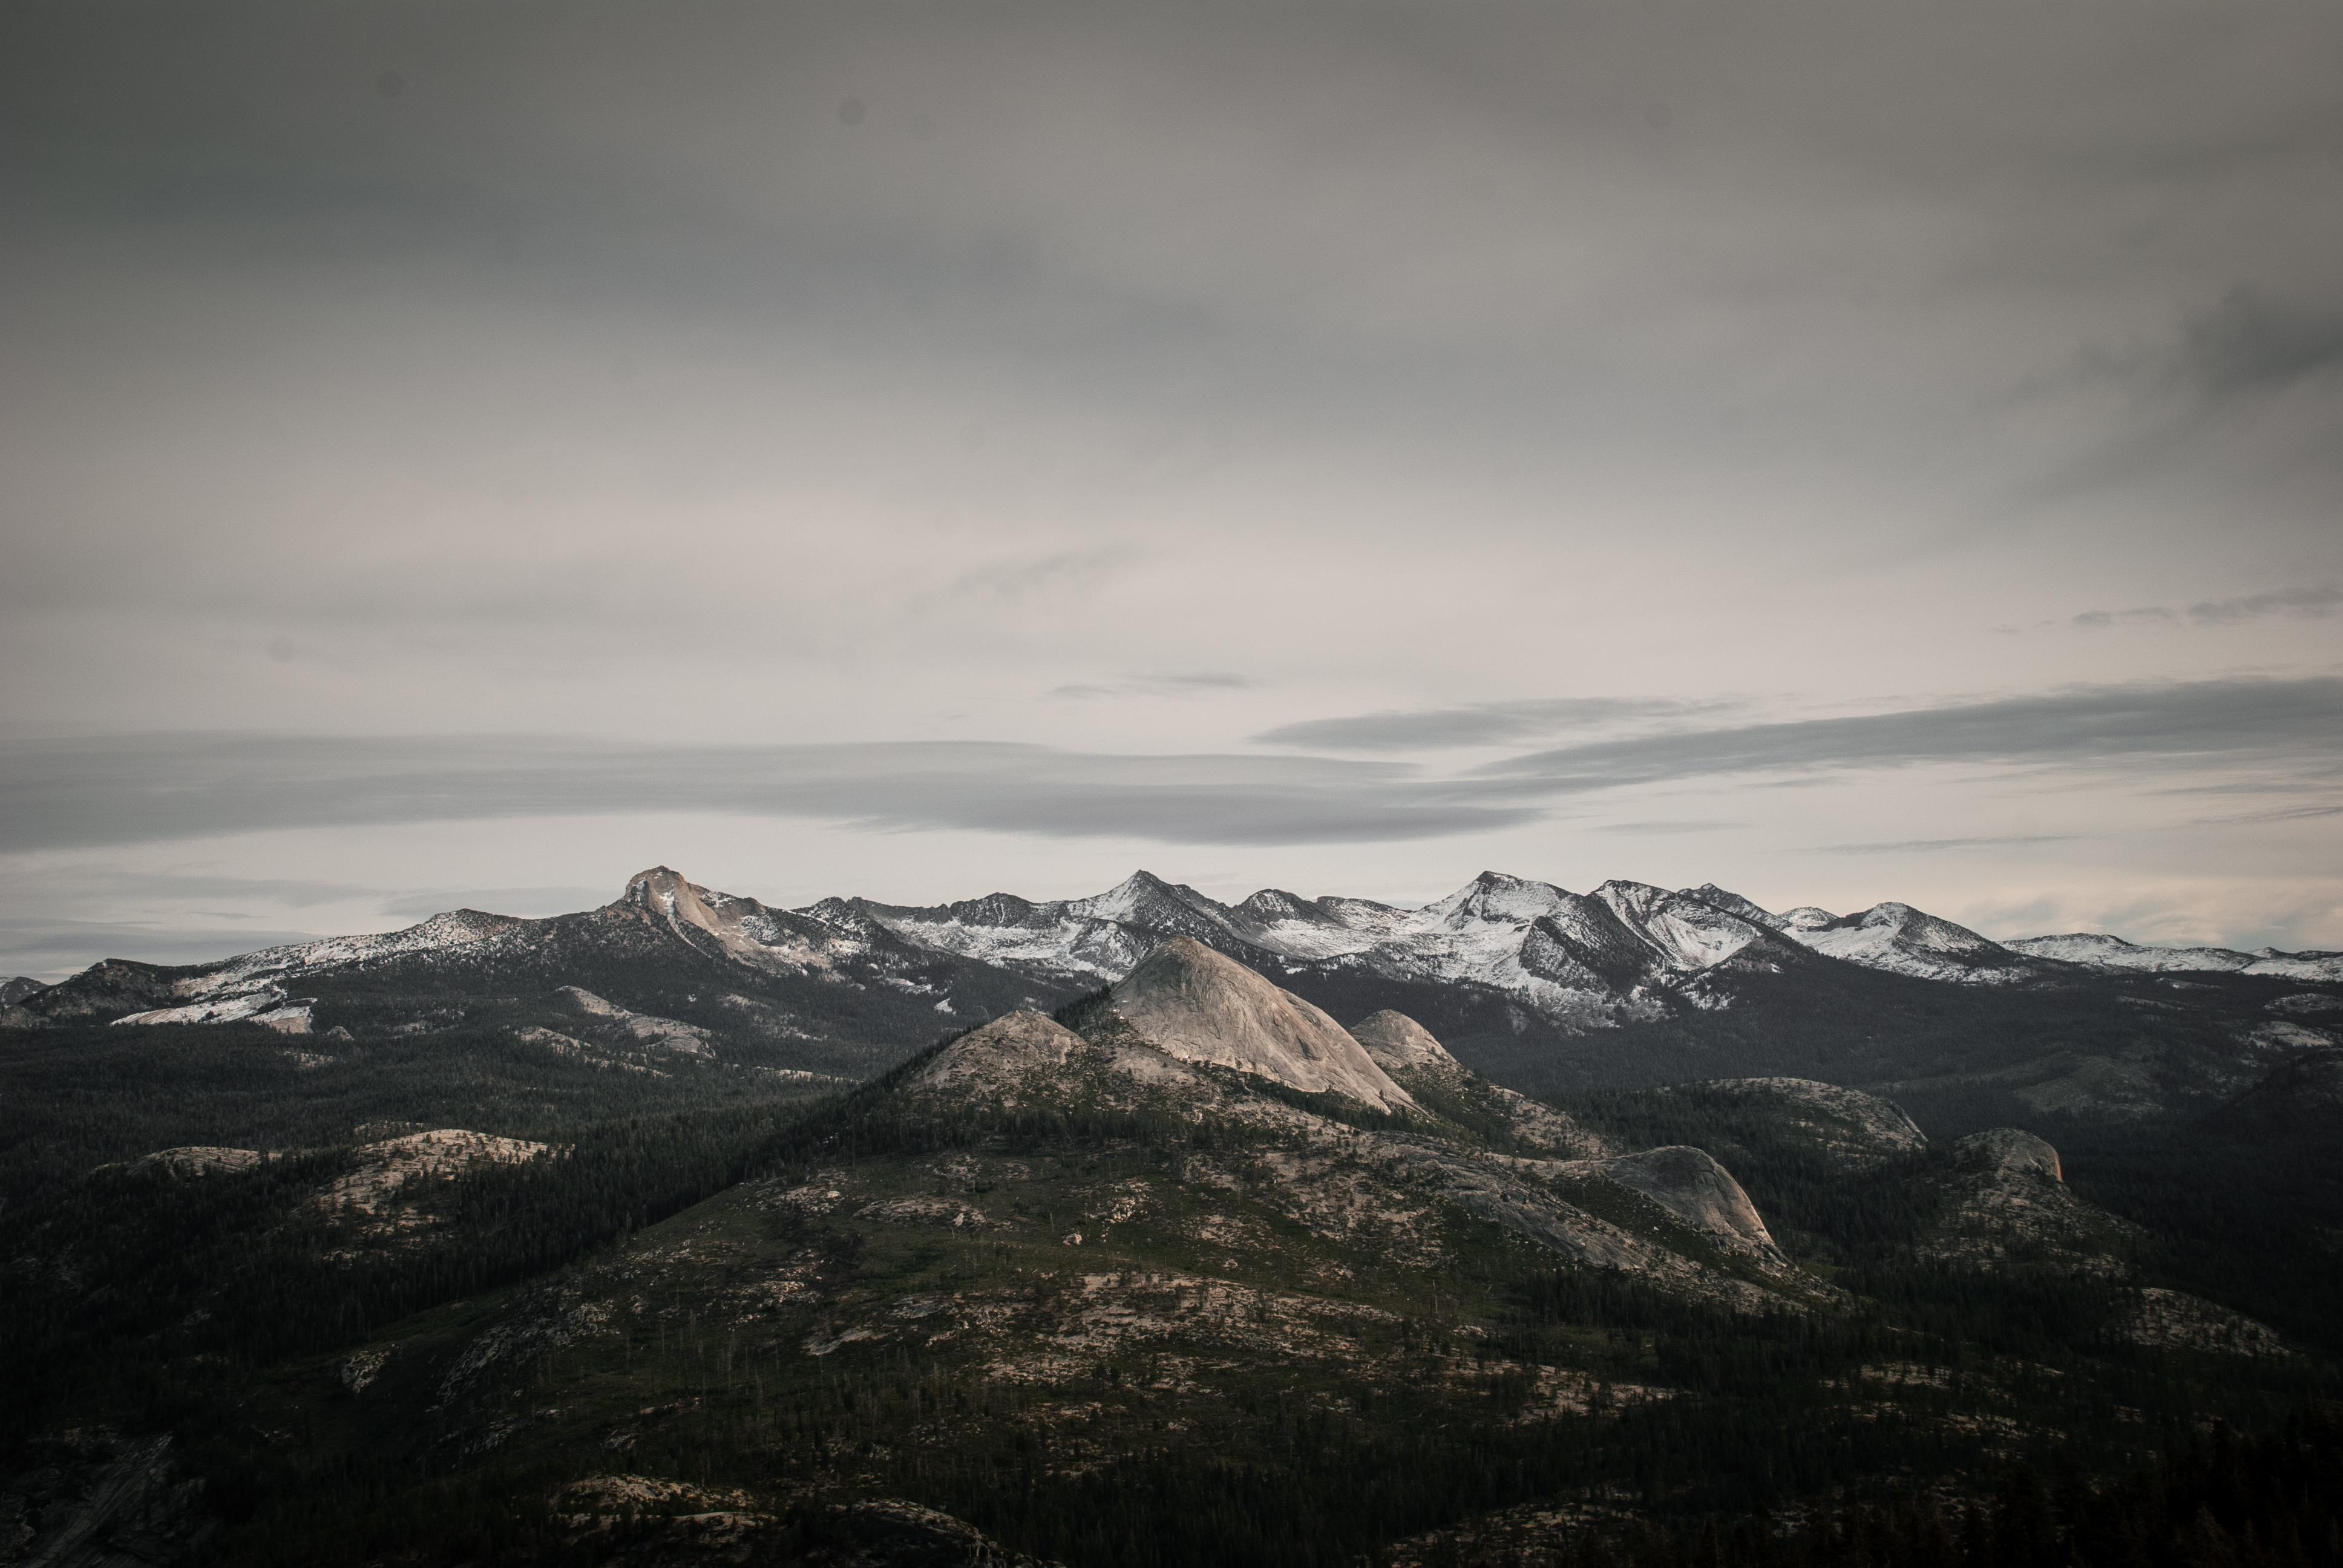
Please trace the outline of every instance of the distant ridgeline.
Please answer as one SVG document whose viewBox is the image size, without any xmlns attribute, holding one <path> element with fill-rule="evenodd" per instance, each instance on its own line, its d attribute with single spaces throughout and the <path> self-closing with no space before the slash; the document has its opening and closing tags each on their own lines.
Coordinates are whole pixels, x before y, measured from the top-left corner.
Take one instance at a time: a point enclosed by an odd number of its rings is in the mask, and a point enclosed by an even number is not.
<svg viewBox="0 0 2343 1568">
<path fill-rule="evenodd" d="M 1422 909 L 1265 890 L 1231 906 L 1141 872 L 1096 898 L 1036 902 L 1006 894 L 921 909 L 839 898 L 789 910 L 699 887 L 664 867 L 640 874 L 610 906 L 542 920 L 458 910 L 387 935 L 327 940 L 178 970 L 110 960 L 52 987 L 11 981 L 0 1006 L 1 1028 L 233 1029 L 283 1036 L 283 1061 L 329 1073 L 366 1048 L 427 1035 L 440 1059 L 455 1049 L 525 1058 L 528 1070 L 625 1073 L 655 1097 L 721 1092 L 716 1081 L 790 1073 L 867 1079 L 950 1029 L 1026 1007 L 1046 1009 L 1123 974 L 1165 940 L 1194 939 L 1342 1018 L 1389 1009 L 1423 1020 L 1465 1061 L 1519 1089 L 1538 1092 L 1785 1073 L 1891 1093 L 1933 1127 L 2123 1123 L 2208 1111 L 2280 1068 L 2343 1040 L 2343 955 L 2143 947 L 2093 934 L 1999 943 L 1899 903 L 1840 916 L 1808 907 L 1776 914 L 1713 885 L 1680 891 L 1613 880 L 1586 894 L 1490 872 Z"/>
<path fill-rule="evenodd" d="M 1614 881 L 1585 896 L 1491 874 L 1422 910 L 1265 891 L 1232 907 L 1141 874 L 1095 900 L 774 910 L 655 869 L 605 909 L 536 921 L 458 910 L 410 929 L 173 970 L 112 960 L 54 986 L 9 988 L 0 1051 L 0 1562 L 928 1563 L 2335 1563 L 2343 1274 L 2343 984 L 2331 957 L 2136 949 L 2094 937 L 2000 945 L 1897 904 L 1844 917 Z"/>
</svg>

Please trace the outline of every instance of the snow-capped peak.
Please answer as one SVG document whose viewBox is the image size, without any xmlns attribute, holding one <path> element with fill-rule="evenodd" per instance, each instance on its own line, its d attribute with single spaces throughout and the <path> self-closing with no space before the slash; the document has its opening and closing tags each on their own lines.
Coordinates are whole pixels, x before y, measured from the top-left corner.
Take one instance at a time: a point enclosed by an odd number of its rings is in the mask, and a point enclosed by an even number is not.
<svg viewBox="0 0 2343 1568">
<path fill-rule="evenodd" d="M 1463 888 L 1425 908 L 1453 928 L 1493 920 L 1524 926 L 1568 908 L 1574 897 L 1559 887 L 1485 869 Z"/>
<path fill-rule="evenodd" d="M 1814 950 L 1865 966 L 1927 979 L 1993 982 L 2018 979 L 2026 968 L 2025 959 L 1974 931 L 1899 902 L 1886 901 L 1855 914 L 1815 923 L 1801 917 L 1825 913 L 1820 910 L 1790 910 L 1785 933 Z"/>
<path fill-rule="evenodd" d="M 2251 952 L 2210 946 L 2175 947 L 2134 943 L 2110 934 L 2079 932 L 2015 940 L 2003 945 L 2031 957 L 2077 964 L 2106 971 L 2187 972 L 2226 972 L 2311 980 L 2343 980 L 2343 955 L 2314 951 L 2286 953 L 2268 947 Z"/>
<path fill-rule="evenodd" d="M 1190 887 L 1172 884 L 1142 869 L 1106 893 L 1068 902 L 1067 910 L 1090 918 L 1127 922 L 1161 917 L 1168 908 L 1180 909 L 1219 921 L 1225 921 L 1227 910 Z"/>
<path fill-rule="evenodd" d="M 1694 971 L 1710 968 L 1742 950 L 1765 934 L 1766 928 L 1701 900 L 1653 885 L 1613 879 L 1599 886 L 1594 894 L 1630 930 L 1650 945 L 1672 970 Z"/>
<path fill-rule="evenodd" d="M 1684 896 L 1770 930 L 1781 930 L 1786 923 L 1785 917 L 1769 910 L 1745 897 L 1721 888 L 1712 881 L 1694 889 L 1683 890 Z"/>
<path fill-rule="evenodd" d="M 1314 901 L 1282 890 L 1263 889 L 1249 896 L 1234 907 L 1234 911 L 1263 924 L 1289 920 L 1325 922 L 1333 919 Z"/>
</svg>

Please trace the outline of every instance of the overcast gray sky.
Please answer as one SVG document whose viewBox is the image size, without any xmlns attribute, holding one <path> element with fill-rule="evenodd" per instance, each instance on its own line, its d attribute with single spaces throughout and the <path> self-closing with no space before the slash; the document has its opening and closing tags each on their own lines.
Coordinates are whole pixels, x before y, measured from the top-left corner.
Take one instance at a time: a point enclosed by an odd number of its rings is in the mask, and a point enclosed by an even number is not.
<svg viewBox="0 0 2343 1568">
<path fill-rule="evenodd" d="M 645 863 L 771 900 L 1094 892 L 1140 865 L 1230 897 L 1265 884 L 1419 902 L 1491 866 L 1583 889 L 1609 877 L 1725 884 L 1774 906 L 1906 900 L 2001 936 L 2098 928 L 2139 939 L 2343 948 L 2343 9 L 2278 5 L 1158 5 L 34 4 L 0 15 L 0 970 L 56 976 L 99 956 L 214 957 L 286 934 L 389 927 L 456 902 L 539 914 L 605 900 Z"/>
</svg>

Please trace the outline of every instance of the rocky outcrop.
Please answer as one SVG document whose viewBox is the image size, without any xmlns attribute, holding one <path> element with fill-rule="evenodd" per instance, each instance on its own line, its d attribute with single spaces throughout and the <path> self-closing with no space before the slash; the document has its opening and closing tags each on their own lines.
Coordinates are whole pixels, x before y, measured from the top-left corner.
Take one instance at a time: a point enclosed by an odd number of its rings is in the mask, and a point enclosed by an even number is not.
<svg viewBox="0 0 2343 1568">
<path fill-rule="evenodd" d="M 1965 1168 L 1986 1173 L 1992 1181 L 2006 1181 L 2028 1176 L 2046 1177 L 2053 1182 L 2063 1182 L 2063 1168 L 2057 1150 L 2045 1140 L 2018 1129 L 2000 1128 L 1972 1134 L 1959 1140 L 1953 1145 L 1956 1159 Z"/>
<path fill-rule="evenodd" d="M 2065 1187 L 2059 1151 L 2041 1138 L 2017 1129 L 2003 1128 L 1970 1134 L 1951 1145 L 1948 1202 L 1944 1214 L 1920 1249 L 1924 1256 L 1982 1267 L 2020 1262 L 2071 1275 L 2118 1278 L 2129 1271 L 2126 1257 L 2140 1235 L 2137 1227 L 2088 1203 Z"/>
<path fill-rule="evenodd" d="M 714 1053 L 710 1030 L 659 1016 L 632 1011 L 578 986 L 563 986 L 556 992 L 571 1010 L 638 1044 L 691 1056 L 712 1057 Z"/>
<path fill-rule="evenodd" d="M 1340 1094 L 1379 1111 L 1413 1110 L 1416 1102 L 1382 1068 L 1361 1043 L 1320 1010 L 1192 938 L 1177 937 L 1161 946 L 1109 992 L 1112 1008 L 1140 1036 L 1172 1056 L 1252 1074 L 1304 1092 Z"/>
<path fill-rule="evenodd" d="M 1787 1261 L 1746 1192 L 1727 1171 L 1704 1151 L 1684 1146 L 1668 1146 L 1612 1159 L 1603 1163 L 1603 1171 L 1611 1180 L 1646 1197 L 1729 1251 L 1745 1252 L 1784 1266 Z"/>
<path fill-rule="evenodd" d="M 1359 1021 L 1349 1030 L 1381 1067 L 1425 1110 L 1448 1118 L 1516 1151 L 1572 1159 L 1601 1158 L 1613 1151 L 1605 1141 L 1570 1117 L 1464 1068 L 1429 1030 L 1405 1014 L 1386 1009 Z"/>
<path fill-rule="evenodd" d="M 1036 1077 L 1061 1073 L 1077 1056 L 1088 1054 L 1089 1046 L 1082 1037 L 1041 1013 L 1021 1009 L 968 1032 L 947 1045 L 915 1074 L 912 1082 L 918 1088 L 939 1091 L 968 1091 L 997 1100 L 1015 1098 L 1021 1090 L 1031 1089 Z"/>
<path fill-rule="evenodd" d="M 223 1171 L 236 1171 L 255 1168 L 269 1157 L 262 1151 L 249 1149 L 215 1146 L 185 1146 L 151 1152 L 132 1163 L 132 1170 L 159 1169 L 176 1176 L 191 1177 Z"/>
<path fill-rule="evenodd" d="M 1434 1036 L 1413 1020 L 1390 1009 L 1373 1014 L 1351 1027 L 1349 1031 L 1386 1070 L 1426 1067 L 1453 1069 L 1460 1065 Z"/>
<path fill-rule="evenodd" d="M 2187 1293 L 2164 1288 L 2149 1287 L 2141 1290 L 2122 1330 L 2127 1339 L 2153 1349 L 2179 1349 L 2252 1359 L 2279 1358 L 2293 1354 L 2279 1335 L 2267 1325 L 2221 1305 Z"/>
<path fill-rule="evenodd" d="M 1904 1109 L 1877 1095 L 1816 1081 L 1787 1077 L 1723 1081 L 1713 1087 L 1774 1104 L 1787 1123 L 1835 1162 L 1849 1170 L 1868 1169 L 1926 1148 L 1928 1140 Z"/>
<path fill-rule="evenodd" d="M 367 1145 L 357 1150 L 358 1164 L 317 1195 L 318 1206 L 331 1210 L 347 1208 L 367 1216 L 381 1216 L 412 1196 L 412 1188 L 426 1182 L 451 1178 L 481 1164 L 518 1164 L 552 1152 L 550 1145 L 458 1129 L 441 1129 L 415 1133 Z"/>
</svg>

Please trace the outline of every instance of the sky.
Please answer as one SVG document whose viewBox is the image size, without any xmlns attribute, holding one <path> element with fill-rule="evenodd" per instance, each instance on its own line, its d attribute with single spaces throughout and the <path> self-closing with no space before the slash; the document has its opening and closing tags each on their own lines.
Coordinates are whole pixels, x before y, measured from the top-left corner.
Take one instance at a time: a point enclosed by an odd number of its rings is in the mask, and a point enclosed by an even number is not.
<svg viewBox="0 0 2343 1568">
<path fill-rule="evenodd" d="M 1225 898 L 1266 886 L 1421 903 L 1490 868 L 1564 884 L 1717 882 L 1775 908 L 1903 900 L 1999 937 L 2097 929 L 2143 940 L 2343 949 L 2343 9 L 2318 5 L 1722 3 L 677 4 L 22 0 L 0 17 L 0 970 L 57 978 L 105 955 L 191 962 L 300 935 L 388 929 L 458 904 L 538 915 L 604 902 L 649 864 L 773 903 L 1093 893 L 1141 867 Z"/>
</svg>

